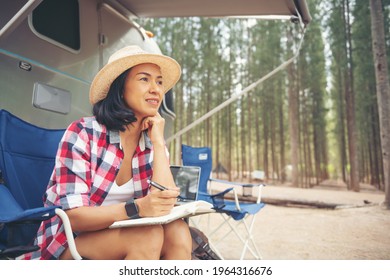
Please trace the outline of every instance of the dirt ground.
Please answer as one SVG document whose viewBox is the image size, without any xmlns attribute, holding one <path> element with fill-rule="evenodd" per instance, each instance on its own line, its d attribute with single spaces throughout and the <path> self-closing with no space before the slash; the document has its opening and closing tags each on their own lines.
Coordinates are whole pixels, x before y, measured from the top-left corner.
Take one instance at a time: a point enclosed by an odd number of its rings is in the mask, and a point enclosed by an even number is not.
<svg viewBox="0 0 390 280">
<path fill-rule="evenodd" d="M 268 260 L 390 260 L 390 210 L 386 210 L 382 205 L 385 194 L 370 187 L 365 187 L 359 192 L 348 191 L 342 187 L 318 187 L 310 189 L 304 189 L 285 186 L 268 186 L 263 189 L 262 198 L 266 205 L 257 215 L 253 231 L 253 237 L 263 259 Z M 238 238 L 232 232 L 222 242 L 216 243 L 229 229 L 226 225 L 209 238 L 225 259 L 239 259 L 242 245 Z M 203 215 L 198 225 L 204 232 L 209 233 L 207 225 L 215 229 L 217 224 L 223 220 L 219 214 L 211 214 L 209 222 Z M 254 259 L 248 252 L 244 259 Z M 241 233 L 245 228 L 235 226 Z"/>
</svg>

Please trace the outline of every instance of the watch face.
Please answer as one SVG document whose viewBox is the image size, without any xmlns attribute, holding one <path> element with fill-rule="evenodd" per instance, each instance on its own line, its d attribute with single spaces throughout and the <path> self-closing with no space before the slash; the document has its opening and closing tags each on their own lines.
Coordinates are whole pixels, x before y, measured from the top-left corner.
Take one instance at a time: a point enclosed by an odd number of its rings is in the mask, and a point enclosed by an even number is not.
<svg viewBox="0 0 390 280">
<path fill-rule="evenodd" d="M 125 208 L 127 215 L 130 218 L 135 218 L 136 215 L 138 218 L 138 209 L 133 199 L 131 199 L 126 203 Z"/>
</svg>

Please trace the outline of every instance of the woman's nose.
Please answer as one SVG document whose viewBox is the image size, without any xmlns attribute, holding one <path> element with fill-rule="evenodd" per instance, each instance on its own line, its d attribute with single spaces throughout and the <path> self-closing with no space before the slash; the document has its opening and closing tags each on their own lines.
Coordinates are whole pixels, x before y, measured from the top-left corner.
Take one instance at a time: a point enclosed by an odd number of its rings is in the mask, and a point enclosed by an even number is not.
<svg viewBox="0 0 390 280">
<path fill-rule="evenodd" d="M 163 89 L 162 88 L 163 86 L 159 83 L 161 82 L 152 82 L 150 87 L 150 91 L 153 92 L 157 93 L 161 93 Z"/>
</svg>

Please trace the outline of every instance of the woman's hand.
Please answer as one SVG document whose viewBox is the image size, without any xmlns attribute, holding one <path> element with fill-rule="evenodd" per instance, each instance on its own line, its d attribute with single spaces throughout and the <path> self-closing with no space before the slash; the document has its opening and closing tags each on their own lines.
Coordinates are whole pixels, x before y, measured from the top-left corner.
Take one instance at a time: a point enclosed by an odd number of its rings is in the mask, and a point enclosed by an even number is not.
<svg viewBox="0 0 390 280">
<path fill-rule="evenodd" d="M 152 116 L 144 118 L 142 122 L 142 130 L 148 130 L 148 134 L 153 144 L 154 145 L 161 144 L 165 145 L 164 139 L 164 135 L 165 119 L 161 117 L 162 116 L 158 113 L 154 116 Z"/>
<path fill-rule="evenodd" d="M 148 195 L 142 198 L 137 199 L 136 202 L 139 212 L 140 217 L 152 217 L 161 216 L 169 214 L 172 209 L 177 201 L 177 197 L 179 194 L 179 188 L 178 187 L 166 189 L 168 190 L 161 191 L 153 187 L 152 188 Z"/>
<path fill-rule="evenodd" d="M 162 191 L 153 187 L 151 189 L 148 195 L 142 198 L 135 200 L 139 210 L 139 215 L 142 217 L 154 217 L 169 214 L 177 201 L 177 197 L 180 193 L 174 182 L 169 166 L 169 162 L 168 153 L 165 145 L 164 132 L 165 121 L 158 112 L 155 116 L 150 116 L 143 119 L 141 126 L 142 130 L 148 130 L 148 134 L 153 146 L 153 150 L 154 154 L 153 159 L 153 173 L 152 180 L 169 187 L 167 190 Z"/>
</svg>

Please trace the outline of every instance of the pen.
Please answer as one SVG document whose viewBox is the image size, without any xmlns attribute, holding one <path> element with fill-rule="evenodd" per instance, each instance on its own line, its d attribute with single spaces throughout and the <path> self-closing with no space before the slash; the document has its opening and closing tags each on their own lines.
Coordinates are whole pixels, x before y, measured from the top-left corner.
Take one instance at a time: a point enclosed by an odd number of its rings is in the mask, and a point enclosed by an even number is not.
<svg viewBox="0 0 390 280">
<path fill-rule="evenodd" d="M 154 187 L 160 190 L 161 191 L 168 190 L 168 188 L 162 185 L 160 185 L 160 184 L 149 179 L 147 180 L 148 184 L 149 184 Z M 183 197 L 179 195 L 178 198 L 182 200 L 184 199 Z"/>
<path fill-rule="evenodd" d="M 147 180 L 148 184 L 152 185 L 152 186 L 157 188 L 158 189 L 162 191 L 167 190 L 169 189 L 164 186 L 160 185 L 160 184 L 149 179 Z"/>
</svg>

